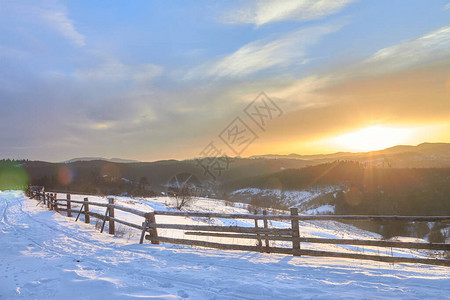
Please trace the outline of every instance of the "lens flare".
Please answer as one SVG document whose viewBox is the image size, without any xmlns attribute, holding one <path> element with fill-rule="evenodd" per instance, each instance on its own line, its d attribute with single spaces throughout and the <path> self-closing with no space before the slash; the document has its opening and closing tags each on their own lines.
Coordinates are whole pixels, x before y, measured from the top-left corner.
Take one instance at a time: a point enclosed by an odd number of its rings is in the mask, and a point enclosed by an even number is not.
<svg viewBox="0 0 450 300">
<path fill-rule="evenodd" d="M 0 189 L 20 189 L 25 188 L 29 184 L 30 178 L 26 170 L 20 165 L 10 165 L 0 169 Z"/>
<path fill-rule="evenodd" d="M 354 187 L 349 187 L 344 193 L 344 198 L 347 203 L 348 204 L 354 206 L 355 206 L 361 203 L 362 198 L 362 194 L 359 188 L 352 186 Z"/>
<path fill-rule="evenodd" d="M 72 182 L 74 175 L 73 171 L 69 169 L 69 167 L 65 165 L 62 165 L 58 170 L 58 180 L 61 184 L 66 185 Z"/>
</svg>

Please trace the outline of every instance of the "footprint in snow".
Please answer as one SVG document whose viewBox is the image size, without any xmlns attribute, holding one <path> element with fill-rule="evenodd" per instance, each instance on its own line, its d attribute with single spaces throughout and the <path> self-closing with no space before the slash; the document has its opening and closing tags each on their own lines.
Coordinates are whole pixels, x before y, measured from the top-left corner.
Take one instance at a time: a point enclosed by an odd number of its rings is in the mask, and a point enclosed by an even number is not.
<svg viewBox="0 0 450 300">
<path fill-rule="evenodd" d="M 182 298 L 187 299 L 185 298 L 189 298 L 189 296 L 184 290 L 180 290 L 177 292 L 178 296 L 180 296 Z"/>
<path fill-rule="evenodd" d="M 159 286 L 165 288 L 169 288 L 173 287 L 173 284 L 170 282 L 163 282 L 165 283 L 160 283 Z"/>
</svg>

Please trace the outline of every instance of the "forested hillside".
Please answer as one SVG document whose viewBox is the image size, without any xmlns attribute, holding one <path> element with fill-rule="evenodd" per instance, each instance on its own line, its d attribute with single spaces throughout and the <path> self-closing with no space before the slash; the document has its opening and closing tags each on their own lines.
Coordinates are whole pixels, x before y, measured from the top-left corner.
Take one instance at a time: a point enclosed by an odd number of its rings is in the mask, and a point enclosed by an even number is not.
<svg viewBox="0 0 450 300">
<path fill-rule="evenodd" d="M 433 215 L 450 214 L 450 168 L 404 169 L 369 167 L 361 163 L 350 161 L 335 161 L 337 162 L 297 169 L 285 170 L 268 175 L 253 177 L 230 182 L 223 185 L 224 190 L 229 191 L 252 187 L 262 189 L 300 190 L 316 186 L 343 185 L 344 189 L 335 195 L 336 214 L 368 214 Z"/>
</svg>

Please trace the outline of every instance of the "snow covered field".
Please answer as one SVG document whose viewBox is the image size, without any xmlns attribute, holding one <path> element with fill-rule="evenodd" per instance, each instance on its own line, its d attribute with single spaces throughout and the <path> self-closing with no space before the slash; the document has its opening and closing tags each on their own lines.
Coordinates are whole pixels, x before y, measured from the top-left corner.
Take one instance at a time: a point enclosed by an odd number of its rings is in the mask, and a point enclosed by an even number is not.
<svg viewBox="0 0 450 300">
<path fill-rule="evenodd" d="M 246 199 L 251 199 L 255 197 L 261 198 L 280 199 L 282 204 L 286 205 L 288 207 L 298 207 L 300 212 L 304 212 L 308 214 L 315 214 L 334 213 L 334 206 L 321 204 L 314 201 L 317 197 L 336 192 L 344 189 L 344 186 L 334 185 L 332 186 L 314 187 L 302 190 L 282 191 L 279 189 L 244 188 L 235 191 L 230 194 L 231 197 L 236 197 Z"/>
<path fill-rule="evenodd" d="M 394 298 L 415 299 L 450 299 L 450 270 L 444 267 L 410 264 L 394 264 L 344 259 L 305 257 L 195 248 L 165 244 L 160 245 L 138 244 L 138 231 L 126 231 L 119 237 L 99 233 L 92 219 L 92 224 L 85 224 L 38 206 L 36 200 L 29 200 L 20 191 L 0 191 L 0 299 L 122 299 L 126 298 L 173 299 L 323 299 L 337 298 L 349 299 L 390 299 Z M 370 238 L 372 234 L 361 231 L 355 231 L 349 226 L 336 227 L 330 223 L 322 225 L 311 222 L 302 225 L 302 235 L 307 236 Z M 171 200 L 165 198 L 144 200 L 125 198 L 118 198 L 116 203 L 142 210 L 164 210 Z M 245 207 L 226 206 L 225 202 L 203 199 L 189 209 L 200 211 L 246 213 Z M 200 224 L 209 221 L 178 218 L 177 222 Z M 420 256 L 425 254 L 399 250 L 394 254 Z M 124 214 L 119 218 L 139 223 L 135 216 Z M 173 231 L 160 232 L 170 237 L 180 234 Z M 106 201 L 98 197 L 89 197 L 91 201 Z M 340 250 L 355 250 L 342 246 Z M 84 196 L 73 196 L 77 200 Z M 283 226 L 281 222 L 272 225 Z"/>
</svg>

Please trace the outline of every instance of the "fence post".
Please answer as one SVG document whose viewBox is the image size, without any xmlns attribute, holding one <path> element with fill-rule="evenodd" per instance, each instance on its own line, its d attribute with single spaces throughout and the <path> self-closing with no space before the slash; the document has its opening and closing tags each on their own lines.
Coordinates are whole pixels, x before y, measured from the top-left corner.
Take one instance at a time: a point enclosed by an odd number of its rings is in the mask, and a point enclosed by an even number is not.
<svg viewBox="0 0 450 300">
<path fill-rule="evenodd" d="M 260 250 L 260 252 L 263 252 L 262 247 L 262 243 L 261 236 L 258 232 L 257 234 L 257 238 L 258 246 Z M 255 219 L 255 229 L 258 230 L 258 219 Z M 255 216 L 256 214 L 257 216 L 257 212 L 258 213 L 256 209 L 254 211 Z"/>
<path fill-rule="evenodd" d="M 268 235 L 266 232 L 265 237 L 265 249 L 267 253 L 270 253 L 270 246 L 269 242 Z M 264 228 L 267 229 L 268 227 L 268 220 L 266 219 L 263 220 L 264 224 Z M 263 210 L 263 215 L 267 215 L 267 210 Z"/>
<path fill-rule="evenodd" d="M 148 219 L 146 216 L 144 223 L 143 221 L 142 226 L 143 230 L 142 230 L 139 244 L 143 244 L 143 242 L 145 235 L 146 232 L 148 227 Z"/>
<path fill-rule="evenodd" d="M 150 224 L 156 224 L 156 220 L 154 212 L 150 212 L 152 213 L 148 213 L 148 220 Z M 150 237 L 158 237 L 157 228 L 153 227 L 151 227 L 150 230 Z M 151 244 L 160 244 L 160 242 L 156 240 L 152 239 L 151 240 Z"/>
<path fill-rule="evenodd" d="M 44 194 L 43 202 L 44 206 L 46 203 L 46 198 Z"/>
<path fill-rule="evenodd" d="M 109 208 L 109 234 L 115 235 L 115 224 L 114 220 L 111 219 L 114 218 L 114 208 L 113 206 Z M 110 205 L 114 205 L 114 198 L 108 198 L 109 202 Z"/>
<path fill-rule="evenodd" d="M 57 197 L 55 195 L 57 194 L 53 194 L 53 195 L 49 197 L 50 207 L 49 206 L 50 210 L 54 210 L 54 201 L 55 203 L 54 199 Z"/>
<path fill-rule="evenodd" d="M 75 222 L 77 222 L 82 211 L 84 207 L 84 202 L 81 206 L 76 218 Z"/>
<path fill-rule="evenodd" d="M 67 204 L 67 215 L 68 217 L 72 217 L 72 212 L 70 211 L 71 209 L 71 196 L 72 195 L 68 194 L 66 196 L 67 202 L 66 200 Z"/>
<path fill-rule="evenodd" d="M 299 224 L 299 220 L 296 220 L 292 219 L 291 221 L 292 231 L 292 239 L 293 255 L 296 256 L 301 256 L 299 252 L 300 250 L 300 241 L 299 236 L 300 238 Z M 298 208 L 290 208 L 291 217 L 292 216 L 298 216 Z"/>
<path fill-rule="evenodd" d="M 57 213 L 58 211 L 58 206 L 56 194 L 53 200 L 54 200 L 54 209 Z"/>
<path fill-rule="evenodd" d="M 103 220 L 103 222 L 101 228 L 100 233 L 103 233 L 104 228 L 106 221 L 106 220 L 108 217 L 109 212 L 110 210 L 109 205 L 106 209 L 105 214 Z"/>
<path fill-rule="evenodd" d="M 88 215 L 89 211 L 88 198 L 84 198 L 84 202 L 85 202 L 84 206 L 85 212 L 85 223 L 89 224 L 90 222 L 90 216 Z"/>
</svg>

